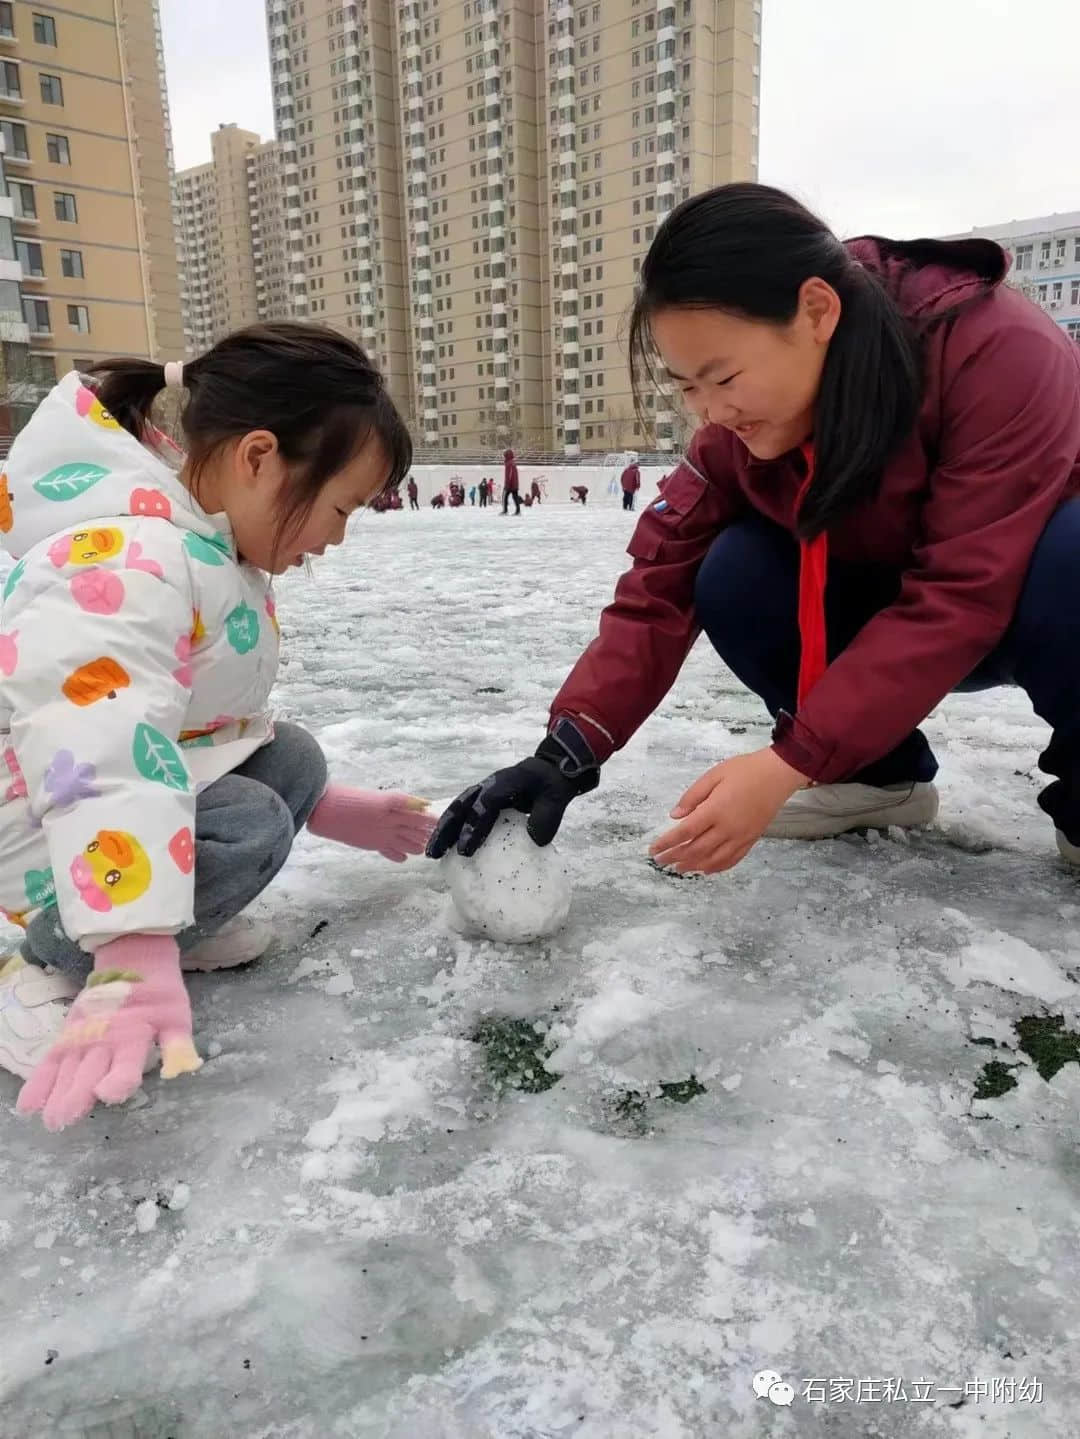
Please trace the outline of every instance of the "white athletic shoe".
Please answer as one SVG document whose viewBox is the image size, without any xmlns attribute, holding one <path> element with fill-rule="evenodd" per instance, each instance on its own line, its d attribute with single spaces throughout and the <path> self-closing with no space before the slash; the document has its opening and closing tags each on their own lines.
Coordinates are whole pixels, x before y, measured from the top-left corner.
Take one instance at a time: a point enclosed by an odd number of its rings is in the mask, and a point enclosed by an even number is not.
<svg viewBox="0 0 1080 1439">
<path fill-rule="evenodd" d="M 181 968 L 185 971 L 208 972 L 235 967 L 252 962 L 262 956 L 273 940 L 273 929 L 269 924 L 248 914 L 242 913 L 228 921 L 213 935 L 182 955 Z"/>
<path fill-rule="evenodd" d="M 72 1001 L 79 992 L 79 985 L 58 972 L 27 963 L 17 954 L 0 967 L 0 1067 L 25 1080 L 58 1038 Z"/>
<path fill-rule="evenodd" d="M 939 797 L 936 787 L 929 783 L 911 783 L 882 787 L 853 783 L 820 785 L 799 791 L 786 803 L 765 833 L 766 838 L 811 840 L 835 837 L 858 829 L 913 828 L 930 824 L 938 813 Z"/>
</svg>

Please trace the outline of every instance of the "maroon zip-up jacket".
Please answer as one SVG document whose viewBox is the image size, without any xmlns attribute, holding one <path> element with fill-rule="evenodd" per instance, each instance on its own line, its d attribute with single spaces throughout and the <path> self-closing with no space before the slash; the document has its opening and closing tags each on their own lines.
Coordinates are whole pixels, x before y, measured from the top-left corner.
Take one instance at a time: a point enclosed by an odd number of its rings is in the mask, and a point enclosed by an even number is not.
<svg viewBox="0 0 1080 1439">
<path fill-rule="evenodd" d="M 623 470 L 620 479 L 621 487 L 624 492 L 638 492 L 641 483 L 640 469 L 635 461 Z"/>
<path fill-rule="evenodd" d="M 504 490 L 511 493 L 518 492 L 519 488 L 519 474 L 513 450 L 506 450 L 504 454 Z"/>
<path fill-rule="evenodd" d="M 992 651 L 1011 621 L 1035 544 L 1058 505 L 1080 492 L 1080 347 L 1023 295 L 1002 284 L 1009 263 L 998 246 L 982 239 L 902 247 L 869 236 L 847 243 L 852 254 L 880 277 L 902 312 L 925 330 L 925 395 L 917 425 L 887 467 L 878 494 L 846 515 L 827 534 L 831 557 L 903 571 L 899 597 L 871 620 L 827 668 L 794 716 L 781 715 L 773 737 L 776 752 L 814 782 L 840 782 L 891 750 Z M 667 694 L 698 634 L 693 605 L 696 571 L 720 530 L 754 510 L 794 533 L 795 499 L 806 465 L 798 451 L 771 462 L 756 461 L 731 431 L 705 425 L 693 436 L 687 455 L 640 518 L 627 550 L 635 564 L 617 583 L 614 600 L 601 615 L 598 634 L 578 661 L 551 706 L 551 722 L 566 714 L 579 725 L 600 761 L 622 747 Z"/>
</svg>

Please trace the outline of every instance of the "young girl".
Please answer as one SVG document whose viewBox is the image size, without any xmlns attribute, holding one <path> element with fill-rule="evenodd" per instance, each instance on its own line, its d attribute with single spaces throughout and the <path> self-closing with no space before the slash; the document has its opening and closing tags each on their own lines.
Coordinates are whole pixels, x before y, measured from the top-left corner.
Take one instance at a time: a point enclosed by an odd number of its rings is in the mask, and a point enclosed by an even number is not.
<svg viewBox="0 0 1080 1439">
<path fill-rule="evenodd" d="M 69 373 L 45 399 L 12 449 L 0 489 L 0 530 L 15 564 L 4 587 L 0 642 L 0 745 L 10 783 L 0 807 L 0 906 L 26 930 L 23 951 L 0 969 L 0 1066 L 28 1079 L 17 1104 L 55 1129 L 85 1116 L 97 1099 L 119 1103 L 137 1088 L 155 1041 L 166 1079 L 199 1068 L 182 969 L 216 969 L 252 960 L 266 947 L 270 933 L 240 913 L 281 869 L 299 828 L 400 861 L 421 850 L 432 825 L 422 800 L 328 785 L 324 758 L 315 740 L 296 725 L 274 725 L 266 708 L 278 662 L 278 626 L 269 578 L 343 541 L 349 515 L 405 476 L 411 460 L 411 442 L 376 370 L 353 342 L 325 328 L 278 323 L 237 332 L 187 366 L 120 359 L 98 366 L 92 379 Z M 150 423 L 152 405 L 164 385 L 188 392 L 182 418 L 186 455 Z"/>
<path fill-rule="evenodd" d="M 918 726 L 949 691 L 1018 683 L 1055 733 L 1039 765 L 1053 780 L 1040 797 L 1066 861 L 1080 866 L 1080 352 L 1051 318 L 1003 282 L 1009 263 L 999 247 L 985 240 L 897 242 L 874 237 L 842 243 L 794 198 L 765 186 L 735 183 L 691 198 L 664 220 L 644 260 L 630 331 L 635 391 L 661 366 L 700 423 L 686 457 L 642 516 L 628 548 L 634 567 L 622 576 L 595 638 L 552 703 L 550 732 L 535 756 L 464 792 L 441 820 L 428 853 L 479 848 L 502 808 L 528 809 L 535 842 L 550 842 L 571 799 L 596 787 L 602 761 L 623 745 L 667 693 L 699 631 L 776 718 L 772 745 L 714 766 L 681 797 L 651 853 L 679 871 L 718 872 L 737 864 L 763 835 L 811 839 L 865 827 L 922 825 L 936 815 L 935 758 Z"/>
</svg>

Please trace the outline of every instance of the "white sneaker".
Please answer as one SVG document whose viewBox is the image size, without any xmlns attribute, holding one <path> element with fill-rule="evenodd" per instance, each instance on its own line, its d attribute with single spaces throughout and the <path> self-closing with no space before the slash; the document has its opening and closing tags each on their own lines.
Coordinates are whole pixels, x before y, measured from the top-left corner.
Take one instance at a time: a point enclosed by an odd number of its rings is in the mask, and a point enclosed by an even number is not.
<svg viewBox="0 0 1080 1439">
<path fill-rule="evenodd" d="M 261 958 L 273 940 L 273 930 L 269 924 L 250 915 L 242 913 L 228 921 L 211 936 L 180 956 L 182 971 L 210 972 L 239 966 Z"/>
<path fill-rule="evenodd" d="M 1057 847 L 1061 856 L 1069 865 L 1080 868 L 1080 846 L 1073 845 L 1060 830 L 1056 830 Z"/>
<path fill-rule="evenodd" d="M 930 824 L 938 813 L 939 797 L 936 787 L 928 782 L 877 787 L 856 783 L 822 785 L 799 791 L 786 803 L 765 833 L 766 838 L 813 840 L 834 837 L 859 829 L 912 828 Z"/>
<path fill-rule="evenodd" d="M 7 961 L 0 970 L 0 1067 L 26 1080 L 59 1036 L 72 1001 L 79 992 L 80 985 L 54 970 L 48 970 L 28 963 L 17 955 Z"/>
</svg>

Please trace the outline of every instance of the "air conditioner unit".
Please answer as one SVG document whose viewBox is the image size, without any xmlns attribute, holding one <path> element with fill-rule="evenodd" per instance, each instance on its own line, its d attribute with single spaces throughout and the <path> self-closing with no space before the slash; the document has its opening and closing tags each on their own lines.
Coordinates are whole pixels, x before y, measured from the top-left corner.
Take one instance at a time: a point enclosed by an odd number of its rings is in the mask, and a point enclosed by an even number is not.
<svg viewBox="0 0 1080 1439">
<path fill-rule="evenodd" d="M 1054 259 L 1054 266 L 1059 267 L 1063 266 L 1064 262 L 1064 257 L 1058 257 Z"/>
<path fill-rule="evenodd" d="M 1052 300 L 1049 305 L 1049 309 L 1056 310 L 1062 308 L 1062 300 Z"/>
</svg>

